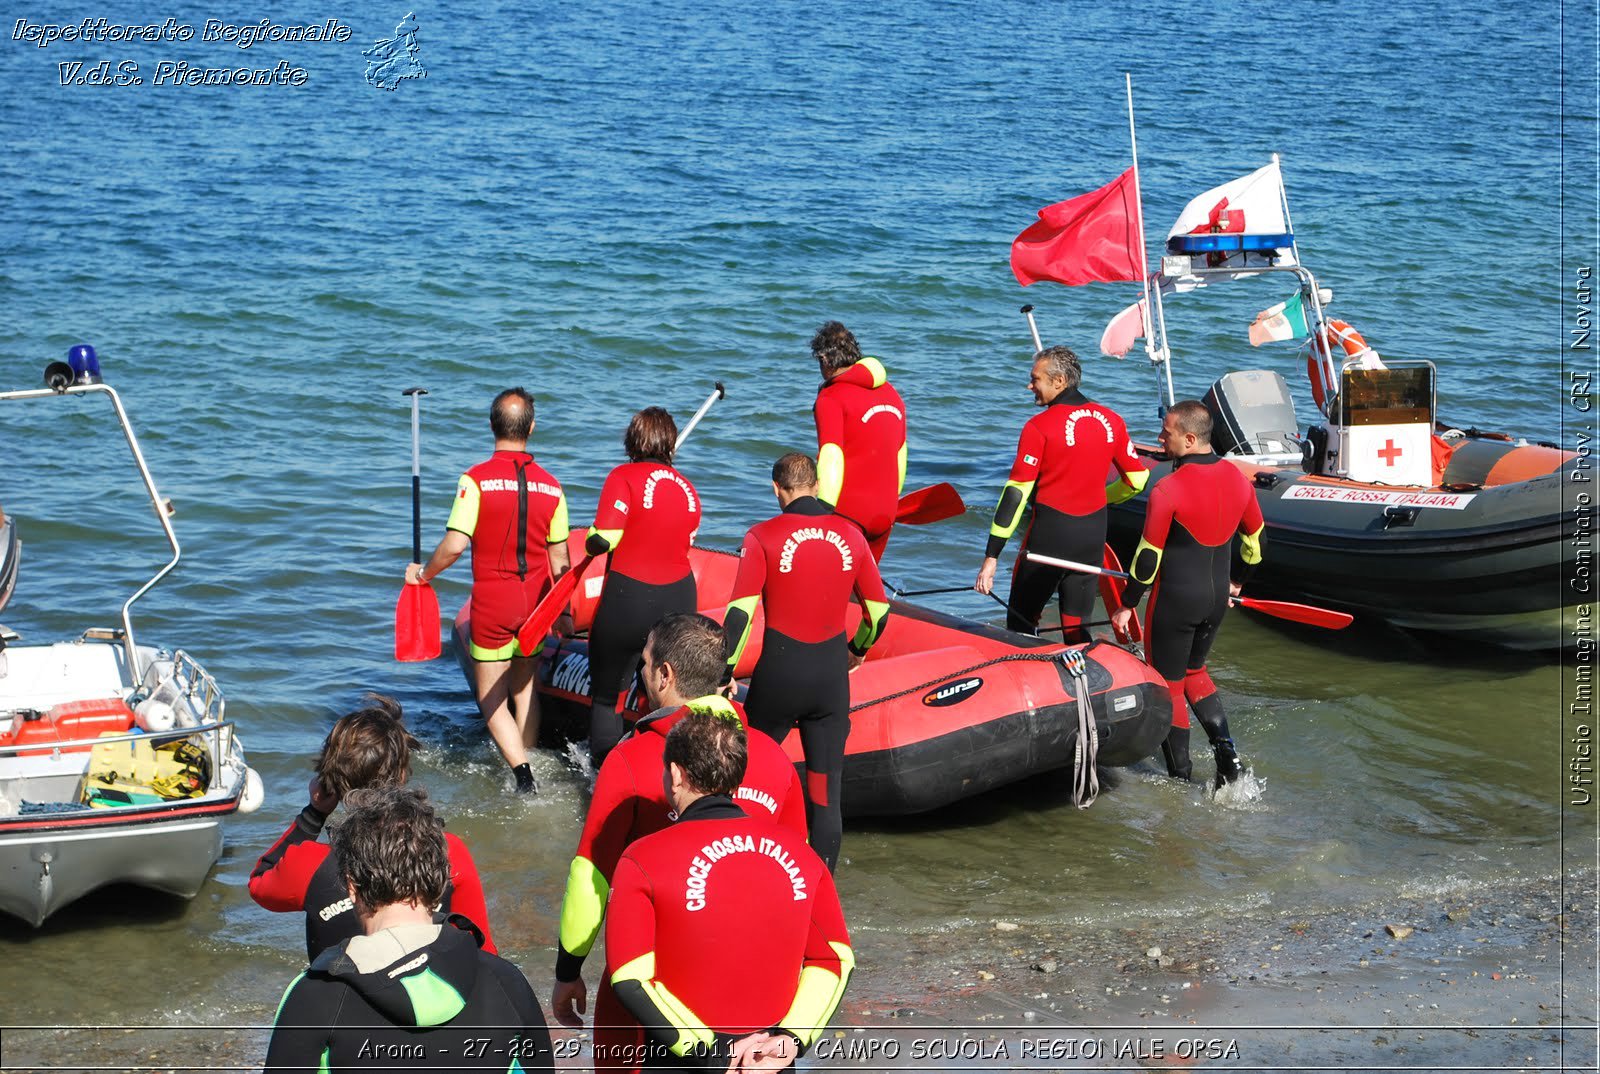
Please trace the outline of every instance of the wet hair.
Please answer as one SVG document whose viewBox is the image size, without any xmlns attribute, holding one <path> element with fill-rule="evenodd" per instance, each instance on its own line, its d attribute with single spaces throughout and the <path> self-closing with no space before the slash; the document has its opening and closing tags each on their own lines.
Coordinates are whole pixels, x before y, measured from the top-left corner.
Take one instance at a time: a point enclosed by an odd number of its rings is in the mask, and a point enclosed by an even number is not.
<svg viewBox="0 0 1600 1074">
<path fill-rule="evenodd" d="M 677 436 L 677 427 L 670 413 L 664 408 L 653 406 L 637 412 L 631 420 L 623 436 L 625 450 L 631 462 L 652 461 L 670 464 L 674 456 Z"/>
<path fill-rule="evenodd" d="M 832 373 L 856 364 L 863 358 L 858 344 L 852 333 L 840 322 L 828 321 L 817 330 L 810 343 L 813 355 L 825 373 Z"/>
<path fill-rule="evenodd" d="M 795 451 L 784 455 L 775 462 L 772 469 L 772 480 L 781 489 L 792 492 L 815 487 L 819 481 L 815 461 L 809 456 Z"/>
<path fill-rule="evenodd" d="M 450 866 L 443 826 L 421 788 L 389 787 L 357 791 L 350 800 L 348 817 L 331 834 L 332 853 L 337 859 L 340 879 L 351 888 L 355 897 L 368 912 L 399 903 L 414 903 L 431 909 L 443 901 L 450 879 Z"/>
<path fill-rule="evenodd" d="M 724 629 L 712 619 L 698 613 L 672 613 L 659 620 L 650 631 L 647 643 L 655 665 L 670 664 L 676 677 L 679 693 L 690 699 L 712 694 L 721 684 L 726 667 L 726 650 Z"/>
<path fill-rule="evenodd" d="M 1036 362 L 1042 360 L 1046 363 L 1045 370 L 1047 375 L 1064 377 L 1066 383 L 1066 390 L 1076 389 L 1081 382 L 1081 365 L 1079 357 L 1067 346 L 1054 346 L 1036 352 L 1034 359 Z"/>
<path fill-rule="evenodd" d="M 1168 412 L 1176 417 L 1176 424 L 1180 431 L 1195 436 L 1198 442 L 1206 445 L 1210 444 L 1213 427 L 1213 418 L 1203 402 L 1193 399 L 1180 401 L 1173 405 Z"/>
<path fill-rule="evenodd" d="M 679 720 L 668 733 L 663 755 L 663 765 L 677 764 L 683 771 L 686 783 L 703 794 L 732 795 L 743 781 L 748 759 L 747 735 L 743 727 L 710 711 L 691 711 Z"/>
<path fill-rule="evenodd" d="M 323 790 L 343 798 L 353 790 L 405 784 L 410 774 L 410 751 L 419 744 L 404 727 L 401 704 L 392 698 L 376 694 L 367 694 L 363 706 L 340 718 L 326 736 L 314 767 Z"/>
<path fill-rule="evenodd" d="M 490 415 L 490 427 L 496 439 L 515 441 L 526 441 L 531 433 L 535 414 L 535 400 L 531 394 L 519 386 L 501 392 L 492 401 Z"/>
</svg>

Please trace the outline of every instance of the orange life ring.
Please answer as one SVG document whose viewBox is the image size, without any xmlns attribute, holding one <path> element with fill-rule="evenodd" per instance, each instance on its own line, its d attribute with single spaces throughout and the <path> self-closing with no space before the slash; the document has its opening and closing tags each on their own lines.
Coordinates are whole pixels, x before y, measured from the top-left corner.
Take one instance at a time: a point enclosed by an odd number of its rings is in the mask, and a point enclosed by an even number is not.
<svg viewBox="0 0 1600 1074">
<path fill-rule="evenodd" d="M 1323 331 L 1312 336 L 1313 343 L 1307 355 L 1307 373 L 1314 400 L 1319 408 L 1326 414 L 1328 401 L 1337 393 L 1337 384 L 1329 385 L 1325 383 L 1325 357 L 1337 373 L 1343 363 L 1375 352 L 1357 330 L 1346 322 L 1331 318 L 1326 321 Z M 1338 362 L 1331 360 L 1337 343 L 1340 355 Z"/>
</svg>

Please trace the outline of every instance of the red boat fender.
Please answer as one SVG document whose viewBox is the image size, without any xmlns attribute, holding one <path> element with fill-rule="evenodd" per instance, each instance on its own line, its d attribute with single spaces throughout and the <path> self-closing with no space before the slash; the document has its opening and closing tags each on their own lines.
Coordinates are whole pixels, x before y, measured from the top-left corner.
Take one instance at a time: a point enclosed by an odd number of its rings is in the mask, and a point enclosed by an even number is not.
<svg viewBox="0 0 1600 1074">
<path fill-rule="evenodd" d="M 134 713 L 120 697 L 65 702 L 52 707 L 42 719 L 29 721 L 20 720 L 15 724 L 9 745 L 54 745 L 61 742 L 92 739 L 105 734 L 121 734 L 130 732 L 134 726 Z M 94 743 L 86 741 L 66 752 L 88 751 Z M 22 751 L 19 756 L 40 755 L 48 750 Z"/>
</svg>

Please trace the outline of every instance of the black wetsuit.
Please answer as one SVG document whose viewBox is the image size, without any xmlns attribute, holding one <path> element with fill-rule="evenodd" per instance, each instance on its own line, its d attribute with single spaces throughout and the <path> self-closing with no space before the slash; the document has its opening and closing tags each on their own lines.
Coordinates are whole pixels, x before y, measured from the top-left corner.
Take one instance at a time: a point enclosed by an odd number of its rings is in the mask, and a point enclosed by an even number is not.
<svg viewBox="0 0 1600 1074">
<path fill-rule="evenodd" d="M 436 939 L 410 949 L 395 941 L 387 965 L 359 964 L 348 952 L 352 944 L 384 952 L 387 933 L 402 934 L 409 930 L 388 930 L 373 937 L 358 936 L 324 952 L 287 989 L 277 1015 L 264 1066 L 265 1074 L 324 1070 L 553 1071 L 550 1034 L 537 999 L 522 973 L 508 962 L 480 950 L 473 933 L 444 923 Z"/>
</svg>

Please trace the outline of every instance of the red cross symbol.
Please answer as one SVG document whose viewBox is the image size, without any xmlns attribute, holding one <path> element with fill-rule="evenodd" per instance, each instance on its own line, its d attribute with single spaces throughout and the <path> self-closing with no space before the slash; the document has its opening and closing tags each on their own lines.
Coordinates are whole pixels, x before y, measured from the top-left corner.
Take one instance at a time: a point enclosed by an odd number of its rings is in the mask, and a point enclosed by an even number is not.
<svg viewBox="0 0 1600 1074">
<path fill-rule="evenodd" d="M 1396 447 L 1392 439 L 1388 439 L 1384 448 L 1377 451 L 1377 455 L 1385 460 L 1387 466 L 1392 467 L 1395 463 L 1395 459 L 1402 455 L 1402 449 Z"/>
</svg>

